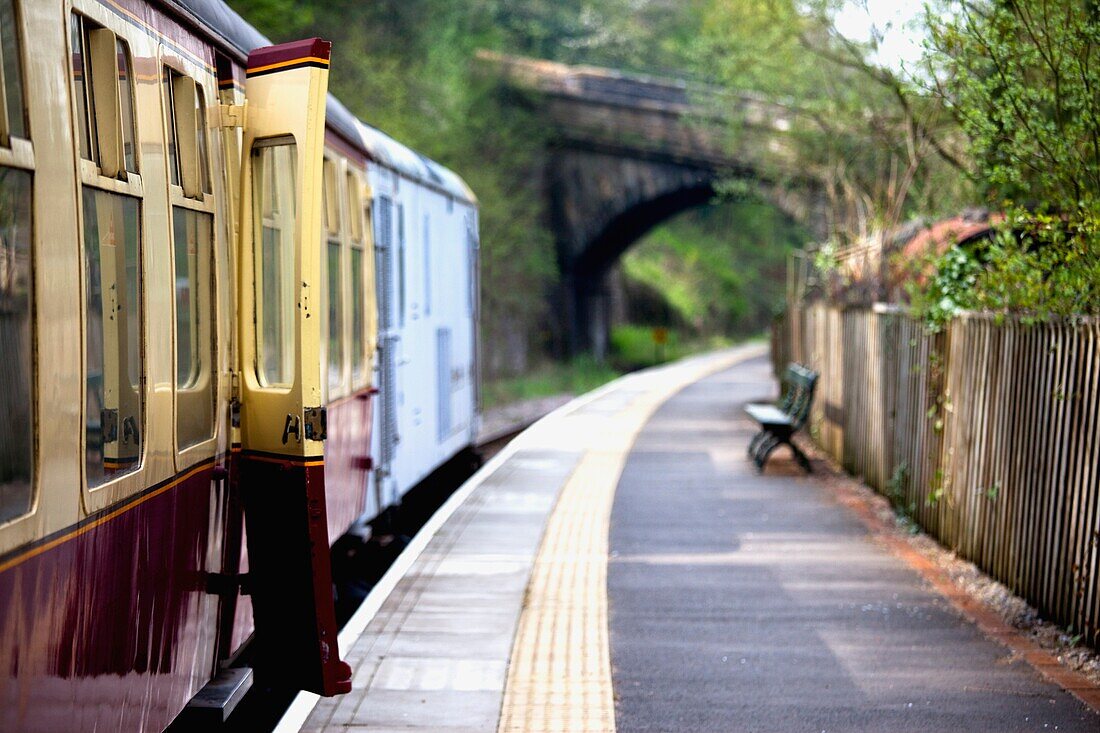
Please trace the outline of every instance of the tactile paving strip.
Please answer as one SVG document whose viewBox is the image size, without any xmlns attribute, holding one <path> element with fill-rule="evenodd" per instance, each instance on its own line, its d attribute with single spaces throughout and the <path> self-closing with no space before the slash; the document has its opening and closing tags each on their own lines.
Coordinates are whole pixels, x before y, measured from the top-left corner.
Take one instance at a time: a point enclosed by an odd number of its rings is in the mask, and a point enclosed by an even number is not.
<svg viewBox="0 0 1100 733">
<path fill-rule="evenodd" d="M 604 488 L 615 484 L 622 463 L 610 454 L 587 454 L 561 493 L 535 565 L 517 635 L 502 710 L 500 731 L 615 731 L 608 635 L 606 585 L 607 524 L 613 491 Z"/>
<path fill-rule="evenodd" d="M 607 589 L 608 530 L 615 489 L 635 436 L 654 411 L 680 388 L 739 359 L 703 360 L 693 367 L 664 373 L 665 381 L 658 386 L 648 379 L 638 381 L 634 397 L 620 409 L 604 416 L 586 415 L 586 420 L 602 423 L 589 434 L 589 448 L 562 490 L 546 528 L 527 591 L 509 667 L 498 731 L 502 733 L 613 733 L 616 729 L 609 641 Z"/>
</svg>

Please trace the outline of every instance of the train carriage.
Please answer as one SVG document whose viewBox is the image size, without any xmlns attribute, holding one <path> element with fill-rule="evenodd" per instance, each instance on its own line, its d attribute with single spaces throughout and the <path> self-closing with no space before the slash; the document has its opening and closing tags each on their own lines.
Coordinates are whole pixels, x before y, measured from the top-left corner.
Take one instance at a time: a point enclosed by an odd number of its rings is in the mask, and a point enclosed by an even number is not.
<svg viewBox="0 0 1100 733">
<path fill-rule="evenodd" d="M 350 684 L 336 641 L 327 546 L 349 527 L 396 503 L 413 484 L 472 443 L 476 425 L 476 200 L 457 177 L 358 121 L 327 93 L 328 43 L 315 39 L 275 47 L 217 0 L 0 0 L 0 408 L 9 419 L 0 424 L 0 730 L 160 730 L 201 690 L 244 690 L 252 667 L 266 682 L 337 695 Z M 215 700 L 225 715 L 233 700 Z"/>
<path fill-rule="evenodd" d="M 478 300 L 477 259 L 478 250 L 476 198 L 456 175 L 406 148 L 379 131 L 360 123 L 359 130 L 375 164 L 367 166 L 373 196 L 377 268 L 380 402 L 373 454 L 378 457 L 379 466 L 372 476 L 371 508 L 391 506 L 438 467 L 474 445 L 478 428 L 477 319 Z"/>
</svg>

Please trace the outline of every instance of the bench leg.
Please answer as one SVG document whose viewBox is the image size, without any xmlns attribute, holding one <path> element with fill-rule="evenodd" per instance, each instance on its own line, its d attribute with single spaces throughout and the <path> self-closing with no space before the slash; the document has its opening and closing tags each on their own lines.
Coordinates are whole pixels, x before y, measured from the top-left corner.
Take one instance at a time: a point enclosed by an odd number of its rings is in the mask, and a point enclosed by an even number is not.
<svg viewBox="0 0 1100 733">
<path fill-rule="evenodd" d="M 748 447 L 747 452 L 749 457 L 753 458 L 758 447 L 768 433 L 762 429 L 754 435 Z"/>
<path fill-rule="evenodd" d="M 806 473 L 808 474 L 812 473 L 812 470 L 810 462 L 808 458 L 793 442 L 785 441 L 790 448 L 795 458 Z"/>
<path fill-rule="evenodd" d="M 767 432 L 765 439 L 758 445 L 754 456 L 753 456 L 758 472 L 763 472 L 767 459 L 770 454 L 782 441 L 775 435 Z"/>
<path fill-rule="evenodd" d="M 757 433 L 750 445 L 749 456 L 755 463 L 762 447 L 770 438 L 772 436 L 766 430 L 762 430 Z"/>
</svg>

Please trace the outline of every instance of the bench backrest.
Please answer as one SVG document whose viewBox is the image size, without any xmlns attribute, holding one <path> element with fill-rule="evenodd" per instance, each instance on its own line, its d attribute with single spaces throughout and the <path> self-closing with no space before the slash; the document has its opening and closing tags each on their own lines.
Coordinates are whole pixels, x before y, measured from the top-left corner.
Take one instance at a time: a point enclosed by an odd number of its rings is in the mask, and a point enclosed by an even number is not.
<svg viewBox="0 0 1100 733">
<path fill-rule="evenodd" d="M 797 431 L 804 425 L 809 416 L 817 380 L 819 375 L 815 372 L 795 363 L 790 363 L 787 368 L 784 378 L 787 389 L 779 408 L 792 417 L 792 428 Z"/>
</svg>

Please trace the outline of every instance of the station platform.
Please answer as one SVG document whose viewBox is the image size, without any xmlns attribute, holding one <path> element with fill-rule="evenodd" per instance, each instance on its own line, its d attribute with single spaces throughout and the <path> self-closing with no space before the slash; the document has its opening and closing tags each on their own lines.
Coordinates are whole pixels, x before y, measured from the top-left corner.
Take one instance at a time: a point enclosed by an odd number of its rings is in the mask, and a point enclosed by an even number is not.
<svg viewBox="0 0 1100 733">
<path fill-rule="evenodd" d="M 531 731 L 1100 731 L 1100 714 L 1056 680 L 975 623 L 890 547 L 877 540 L 853 510 L 778 452 L 761 476 L 744 454 L 755 428 L 741 413 L 743 403 L 773 398 L 777 390 L 762 346 L 746 346 L 626 376 L 555 411 L 519 436 L 457 491 L 421 531 L 341 633 L 341 651 L 355 671 L 351 694 L 329 699 L 299 694 L 278 730 L 327 731 Z"/>
</svg>

